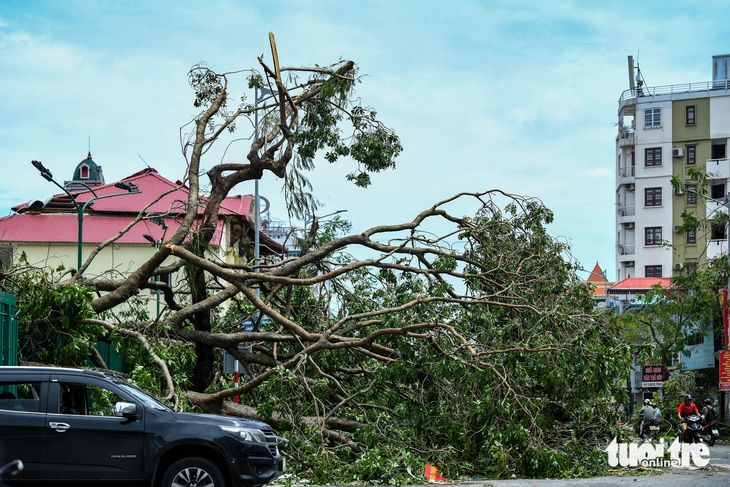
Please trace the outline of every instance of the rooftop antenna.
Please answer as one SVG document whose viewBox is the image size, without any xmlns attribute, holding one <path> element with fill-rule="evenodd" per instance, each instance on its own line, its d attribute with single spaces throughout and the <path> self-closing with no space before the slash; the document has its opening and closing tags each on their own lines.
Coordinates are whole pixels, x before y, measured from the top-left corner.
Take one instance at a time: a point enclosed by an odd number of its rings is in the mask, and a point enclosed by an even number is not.
<svg viewBox="0 0 730 487">
<path fill-rule="evenodd" d="M 638 60 L 639 54 L 637 51 L 637 60 L 635 64 L 634 61 L 633 56 L 629 55 L 628 58 L 629 82 L 629 86 L 632 92 L 636 92 L 638 95 L 642 95 L 642 86 L 646 85 L 646 82 L 640 69 Z M 634 76 L 634 70 L 636 74 Z"/>
<path fill-rule="evenodd" d="M 635 85 L 634 76 L 634 63 L 633 56 L 629 54 L 628 59 L 628 67 L 629 83 L 629 87 L 632 92 L 634 92 L 636 87 Z"/>
<path fill-rule="evenodd" d="M 141 157 L 142 156 L 138 154 L 138 156 L 143 162 L 147 167 L 151 169 L 151 168 L 147 162 L 146 164 L 146 161 Z"/>
</svg>

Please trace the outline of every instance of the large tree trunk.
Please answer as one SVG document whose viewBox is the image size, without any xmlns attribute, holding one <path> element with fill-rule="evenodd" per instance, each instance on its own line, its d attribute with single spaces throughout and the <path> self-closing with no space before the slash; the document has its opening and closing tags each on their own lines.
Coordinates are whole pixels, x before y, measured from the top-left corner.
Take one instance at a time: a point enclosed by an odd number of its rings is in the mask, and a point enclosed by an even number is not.
<svg viewBox="0 0 730 487">
<path fill-rule="evenodd" d="M 215 347 L 201 342 L 196 342 L 195 346 L 196 358 L 192 381 L 192 390 L 199 392 L 204 392 L 213 381 L 215 376 L 214 363 L 215 365 Z M 194 274 L 192 290 L 192 300 L 193 304 L 199 303 L 206 298 L 205 278 L 205 272 L 201 269 L 194 269 Z M 193 319 L 195 330 L 199 332 L 210 332 L 212 329 L 210 311 L 204 311 L 194 315 Z"/>
</svg>

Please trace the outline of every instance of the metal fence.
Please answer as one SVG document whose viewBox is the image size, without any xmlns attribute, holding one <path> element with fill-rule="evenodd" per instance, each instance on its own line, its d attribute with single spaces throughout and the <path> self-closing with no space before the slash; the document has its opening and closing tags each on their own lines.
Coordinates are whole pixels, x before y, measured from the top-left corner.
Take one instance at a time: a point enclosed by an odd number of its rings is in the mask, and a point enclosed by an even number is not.
<svg viewBox="0 0 730 487">
<path fill-rule="evenodd" d="M 719 90 L 730 91 L 730 80 L 716 80 L 714 81 L 709 81 L 650 87 L 645 86 L 632 90 L 625 90 L 622 94 L 619 100 L 619 106 L 629 99 L 640 97 L 644 97 L 699 92 L 714 92 Z"/>
<path fill-rule="evenodd" d="M 15 311 L 16 300 L 14 295 L 0 292 L 0 365 L 18 365 L 18 320 Z"/>
</svg>

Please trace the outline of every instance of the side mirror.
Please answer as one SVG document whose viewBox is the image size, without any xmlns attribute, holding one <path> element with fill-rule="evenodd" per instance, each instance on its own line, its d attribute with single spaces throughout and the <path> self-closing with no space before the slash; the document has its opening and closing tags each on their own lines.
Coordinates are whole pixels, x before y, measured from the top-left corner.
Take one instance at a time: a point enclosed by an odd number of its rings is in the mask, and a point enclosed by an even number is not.
<svg viewBox="0 0 730 487">
<path fill-rule="evenodd" d="M 119 417 L 132 418 L 136 418 L 138 415 L 138 409 L 136 405 L 132 403 L 124 402 L 116 402 L 114 408 L 115 416 Z"/>
</svg>

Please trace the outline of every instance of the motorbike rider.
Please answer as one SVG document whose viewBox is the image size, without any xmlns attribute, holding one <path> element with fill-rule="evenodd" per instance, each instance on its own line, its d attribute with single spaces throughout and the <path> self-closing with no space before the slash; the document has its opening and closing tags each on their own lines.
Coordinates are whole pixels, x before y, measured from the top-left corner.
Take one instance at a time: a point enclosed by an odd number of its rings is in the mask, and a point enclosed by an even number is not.
<svg viewBox="0 0 730 487">
<path fill-rule="evenodd" d="M 642 437 L 644 427 L 649 425 L 654 419 L 655 411 L 651 404 L 650 399 L 644 399 L 644 405 L 639 412 L 640 419 L 639 428 L 639 436 Z"/>
<path fill-rule="evenodd" d="M 680 421 L 679 426 L 682 436 L 682 441 L 687 442 L 686 436 L 687 424 L 683 421 L 685 417 L 689 416 L 694 414 L 699 416 L 699 411 L 696 406 L 692 401 L 692 396 L 688 393 L 684 398 L 684 402 L 680 404 L 677 410 L 677 414 Z"/>
<path fill-rule="evenodd" d="M 708 397 L 705 401 L 705 405 L 702 410 L 703 424 L 708 424 L 716 420 L 716 416 L 715 410 L 712 404 L 712 400 Z"/>
</svg>

